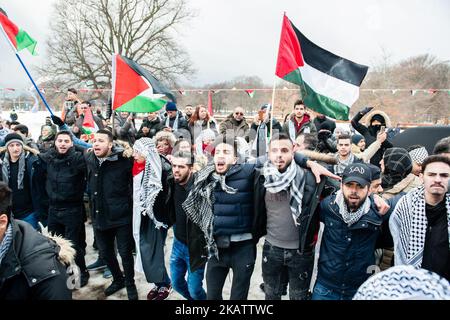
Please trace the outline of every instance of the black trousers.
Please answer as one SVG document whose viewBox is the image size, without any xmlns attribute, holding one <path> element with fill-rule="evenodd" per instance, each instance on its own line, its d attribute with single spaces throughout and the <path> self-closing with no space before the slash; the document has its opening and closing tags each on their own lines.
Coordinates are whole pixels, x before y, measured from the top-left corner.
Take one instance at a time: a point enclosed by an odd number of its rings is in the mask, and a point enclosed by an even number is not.
<svg viewBox="0 0 450 320">
<path fill-rule="evenodd" d="M 134 260 L 133 255 L 134 241 L 132 233 L 132 227 L 131 223 L 126 225 L 105 230 L 96 229 L 96 239 L 101 258 L 105 261 L 113 276 L 114 281 L 121 281 L 125 275 L 125 285 L 130 285 L 134 284 Z M 118 251 L 121 257 L 124 273 L 124 275 L 121 270 L 117 258 L 115 250 L 115 239 L 116 241 Z"/>
<path fill-rule="evenodd" d="M 48 223 L 48 231 L 55 234 L 63 237 L 72 242 L 73 246 L 76 251 L 75 262 L 82 272 L 86 271 L 85 255 L 86 243 L 86 234 L 84 220 L 84 215 L 82 205 L 81 203 L 80 206 L 67 208 L 59 208 L 51 207 L 49 208 Z"/>
<path fill-rule="evenodd" d="M 208 260 L 206 273 L 207 291 L 207 300 L 223 300 L 222 292 L 225 281 L 230 269 L 233 271 L 233 276 L 230 299 L 233 300 L 246 300 L 247 298 L 250 285 L 250 281 L 254 268 L 256 257 L 256 246 L 252 239 L 240 242 L 231 242 L 228 248 L 219 249 L 219 260 L 215 257 L 213 257 Z"/>
</svg>

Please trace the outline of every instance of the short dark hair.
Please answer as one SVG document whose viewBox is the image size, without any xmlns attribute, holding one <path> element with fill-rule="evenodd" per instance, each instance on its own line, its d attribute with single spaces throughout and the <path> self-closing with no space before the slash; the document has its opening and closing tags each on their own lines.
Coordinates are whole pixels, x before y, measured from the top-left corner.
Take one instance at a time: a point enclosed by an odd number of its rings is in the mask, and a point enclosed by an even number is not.
<svg viewBox="0 0 450 320">
<path fill-rule="evenodd" d="M 347 139 L 351 140 L 351 136 L 348 134 L 342 134 L 337 137 L 337 142 L 340 140 L 347 140 Z"/>
<path fill-rule="evenodd" d="M 428 156 L 423 162 L 421 166 L 422 170 L 422 173 L 424 173 L 427 166 L 428 165 L 432 163 L 438 162 L 442 162 L 446 164 L 450 167 L 450 158 L 446 157 L 448 156 L 438 155 L 430 155 L 432 156 Z"/>
<path fill-rule="evenodd" d="M 69 136 L 71 141 L 73 141 L 73 139 L 72 135 L 69 131 L 65 130 L 64 130 L 57 132 L 55 136 L 55 142 L 59 136 L 62 135 L 67 135 Z"/>
<path fill-rule="evenodd" d="M 5 182 L 0 182 L 0 215 L 5 214 L 7 215 L 9 221 L 11 217 L 11 203 L 12 195 L 11 197 L 12 192 L 11 190 Z"/>
<path fill-rule="evenodd" d="M 71 92 L 75 94 L 77 94 L 77 90 L 74 88 L 70 88 L 66 91 Z"/>
<path fill-rule="evenodd" d="M 83 104 L 87 104 L 90 108 L 92 106 L 91 102 L 88 100 L 86 100 L 81 103 Z"/>
<path fill-rule="evenodd" d="M 101 129 L 97 131 L 96 134 L 104 134 L 108 136 L 108 140 L 111 142 L 113 142 L 113 135 L 111 131 L 105 129 Z"/>
<path fill-rule="evenodd" d="M 187 165 L 192 166 L 193 166 L 194 162 L 194 157 L 192 153 L 190 152 L 181 151 L 177 151 L 173 153 L 172 157 L 175 158 L 182 158 L 187 160 Z"/>
<path fill-rule="evenodd" d="M 450 153 L 450 135 L 449 137 L 445 137 L 439 140 L 434 147 L 433 152 L 434 155 L 436 155 L 444 153 Z"/>
<path fill-rule="evenodd" d="M 237 149 L 238 151 L 237 145 L 238 145 L 236 137 L 234 135 L 230 135 L 222 134 L 223 135 L 218 135 L 215 139 L 213 145 L 215 149 L 219 144 L 225 143 L 223 144 L 227 144 L 233 147 L 233 151 L 235 156 L 239 155 Z"/>
<path fill-rule="evenodd" d="M 282 133 L 274 134 L 270 140 L 269 145 L 274 141 L 285 140 L 286 140 L 290 141 L 293 145 L 294 143 L 288 134 L 281 132 Z"/>
<path fill-rule="evenodd" d="M 10 123 L 11 127 L 13 125 L 18 126 L 16 125 L 20 125 L 20 122 L 16 121 L 11 121 Z"/>
<path fill-rule="evenodd" d="M 316 134 L 310 133 L 301 133 L 297 138 L 301 136 L 305 137 L 304 138 L 303 144 L 304 144 L 307 150 L 311 150 L 312 151 L 316 150 L 316 149 L 318 145 L 318 138 Z"/>
<path fill-rule="evenodd" d="M 22 124 L 20 124 L 15 126 L 14 131 L 19 131 L 26 136 L 28 136 L 29 130 L 27 126 Z"/>
<path fill-rule="evenodd" d="M 304 105 L 305 107 L 306 109 L 306 106 L 304 104 L 303 100 L 301 99 L 297 99 L 295 102 L 293 108 L 294 106 L 294 110 L 296 106 L 299 105 Z"/>
</svg>

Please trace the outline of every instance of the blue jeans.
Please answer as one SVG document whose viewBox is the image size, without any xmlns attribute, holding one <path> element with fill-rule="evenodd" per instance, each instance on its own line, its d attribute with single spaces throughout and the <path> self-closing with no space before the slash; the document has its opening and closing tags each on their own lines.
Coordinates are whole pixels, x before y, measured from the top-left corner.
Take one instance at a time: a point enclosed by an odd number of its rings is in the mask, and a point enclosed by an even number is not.
<svg viewBox="0 0 450 320">
<path fill-rule="evenodd" d="M 38 220 L 38 216 L 37 213 L 33 212 L 27 216 L 21 219 L 17 219 L 19 220 L 27 222 L 32 225 L 34 229 L 39 230 Z"/>
<path fill-rule="evenodd" d="M 172 284 L 173 288 L 185 298 L 188 300 L 206 300 L 206 295 L 205 291 L 203 288 L 204 268 L 197 269 L 195 272 L 191 272 L 189 264 L 189 254 L 188 247 L 174 237 L 171 257 L 170 260 L 170 268 Z M 187 271 L 187 282 L 185 277 Z"/>
<path fill-rule="evenodd" d="M 357 291 L 351 291 L 341 292 L 337 290 L 331 289 L 328 288 L 321 284 L 317 281 L 314 287 L 314 288 L 312 296 L 312 300 L 352 300 L 353 297 L 356 292 Z"/>
</svg>

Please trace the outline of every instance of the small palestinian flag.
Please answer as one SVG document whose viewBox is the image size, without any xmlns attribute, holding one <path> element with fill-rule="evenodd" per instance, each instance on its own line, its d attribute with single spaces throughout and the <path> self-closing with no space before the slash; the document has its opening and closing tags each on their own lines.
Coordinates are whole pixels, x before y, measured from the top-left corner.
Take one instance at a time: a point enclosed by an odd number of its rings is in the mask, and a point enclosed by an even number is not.
<svg viewBox="0 0 450 320">
<path fill-rule="evenodd" d="M 180 89 L 180 90 L 177 91 L 182 95 L 186 95 L 186 91 Z"/>
<path fill-rule="evenodd" d="M 173 94 L 149 72 L 132 60 L 117 54 L 113 54 L 112 98 L 112 110 L 141 113 L 154 112 L 163 108 L 168 101 L 162 97 L 166 97 L 175 102 L 177 102 Z"/>
<path fill-rule="evenodd" d="M 19 50 L 27 49 L 31 54 L 36 55 L 35 48 L 37 43 L 34 39 L 29 36 L 29 34 L 22 29 L 19 29 L 7 16 L 5 12 L 0 7 L 0 25 L 7 37 L 9 41 L 16 51 L 21 51 Z"/>
<path fill-rule="evenodd" d="M 245 90 L 245 91 L 251 99 L 252 97 L 253 99 L 255 92 L 254 90 L 247 89 L 249 90 Z"/>
<path fill-rule="evenodd" d="M 299 85 L 304 103 L 310 109 L 338 120 L 348 120 L 350 107 L 355 103 L 359 96 L 359 88 L 368 70 L 367 66 L 358 64 L 338 56 L 318 46 L 305 37 L 291 22 L 286 15 L 284 15 L 279 47 L 276 71 L 277 76 L 287 81 Z"/>
<path fill-rule="evenodd" d="M 98 131 L 98 127 L 93 118 L 92 111 L 89 109 L 87 109 L 84 115 L 84 119 L 82 125 L 82 132 L 85 134 L 89 135 Z"/>
</svg>

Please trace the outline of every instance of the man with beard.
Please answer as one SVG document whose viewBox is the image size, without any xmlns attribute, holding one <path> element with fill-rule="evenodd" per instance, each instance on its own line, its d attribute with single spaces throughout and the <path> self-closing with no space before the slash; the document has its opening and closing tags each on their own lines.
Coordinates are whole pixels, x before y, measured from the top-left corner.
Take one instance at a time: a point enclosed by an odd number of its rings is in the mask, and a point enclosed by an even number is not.
<svg viewBox="0 0 450 320">
<path fill-rule="evenodd" d="M 234 272 L 230 296 L 230 300 L 243 300 L 247 299 L 251 276 L 253 272 L 256 255 L 256 245 L 259 239 L 265 232 L 265 223 L 263 215 L 265 205 L 263 187 L 260 183 L 261 173 L 258 168 L 267 158 L 258 159 L 257 163 L 238 163 L 237 142 L 234 136 L 218 136 L 215 142 L 215 148 L 214 161 L 196 173 L 192 188 L 186 200 L 182 206 L 189 219 L 200 228 L 204 235 L 208 252 L 208 260 L 206 273 L 207 295 L 207 300 L 223 300 L 222 293 L 224 284 L 230 269 Z M 297 154 L 294 161 L 304 168 L 310 168 L 319 182 L 321 174 L 336 177 L 317 163 L 308 160 L 304 156 Z M 197 257 L 202 252 L 196 252 Z"/>
<path fill-rule="evenodd" d="M 372 180 L 370 168 L 363 164 L 358 163 L 348 165 L 343 172 L 341 190 L 323 200 L 320 205 L 320 219 L 324 224 L 324 229 L 322 237 L 318 267 L 318 274 L 312 297 L 313 300 L 350 300 L 356 292 L 360 285 L 371 275 L 370 267 L 375 265 L 375 257 L 374 253 L 377 240 L 380 234 L 380 227 L 382 223 L 388 216 L 378 212 L 373 196 L 369 194 L 369 188 Z"/>
<path fill-rule="evenodd" d="M 203 234 L 199 228 L 188 219 L 184 210 L 181 205 L 186 199 L 193 183 L 193 155 L 189 152 L 185 152 L 179 151 L 174 153 L 172 160 L 172 169 L 174 178 L 173 199 L 173 204 L 171 212 L 171 217 L 174 222 L 174 238 L 170 263 L 171 277 L 173 288 L 185 298 L 188 300 L 206 300 L 206 294 L 203 288 L 203 282 L 206 260 L 205 242 Z M 198 252 L 203 253 L 199 256 L 189 253 Z M 185 278 L 187 272 L 187 281 Z"/>
<path fill-rule="evenodd" d="M 189 121 L 191 117 L 194 112 L 194 109 L 192 105 L 186 105 L 185 108 L 184 112 L 186 121 L 189 122 Z"/>
<path fill-rule="evenodd" d="M 450 281 L 450 249 L 449 245 L 450 219 L 450 194 L 448 194 L 448 184 L 450 177 L 450 158 L 440 155 L 434 155 L 426 158 L 422 164 L 422 172 L 420 176 L 423 181 L 423 186 L 412 190 L 402 197 L 395 208 L 389 223 L 394 242 L 394 259 L 395 265 L 411 265 L 432 271 Z"/>
<path fill-rule="evenodd" d="M 132 231 L 133 193 L 132 172 L 133 162 L 132 158 L 127 158 L 124 154 L 124 150 L 113 146 L 113 137 L 110 131 L 103 129 L 95 133 L 93 144 L 93 150 L 85 155 L 88 173 L 88 183 L 92 207 L 92 220 L 100 255 L 105 261 L 113 276 L 113 282 L 105 291 L 105 295 L 109 296 L 126 287 L 129 300 L 137 300 L 138 296 L 134 278 L 134 262 L 132 253 L 134 243 Z M 114 248 L 115 240 L 117 244 L 117 248 L 121 257 L 124 273 L 120 269 Z"/>
<path fill-rule="evenodd" d="M 75 261 L 80 270 L 81 277 L 80 282 L 81 288 L 87 284 L 89 277 L 89 273 L 86 268 L 85 257 L 85 250 L 86 246 L 85 239 L 86 235 L 84 222 L 85 216 L 83 209 L 83 197 L 86 186 L 86 176 L 87 170 L 83 155 L 74 149 L 71 132 L 65 131 L 61 131 L 56 134 L 55 141 L 55 146 L 46 153 L 39 155 L 46 176 L 45 185 L 49 200 L 48 229 L 50 232 L 63 237 L 71 241 L 76 252 L 76 256 Z"/>
<path fill-rule="evenodd" d="M 280 300 L 282 295 L 285 283 L 289 283 L 289 295 L 291 300 L 305 300 L 308 296 L 314 261 L 315 236 L 319 229 L 319 222 L 316 210 L 320 194 L 323 189 L 323 184 L 319 186 L 310 170 L 305 170 L 294 162 L 294 147 L 292 141 L 287 134 L 283 133 L 272 138 L 269 147 L 269 162 L 266 162 L 263 170 L 264 178 L 264 193 L 265 209 L 264 214 L 267 232 L 263 249 L 262 268 L 265 296 L 266 300 Z"/>
</svg>

